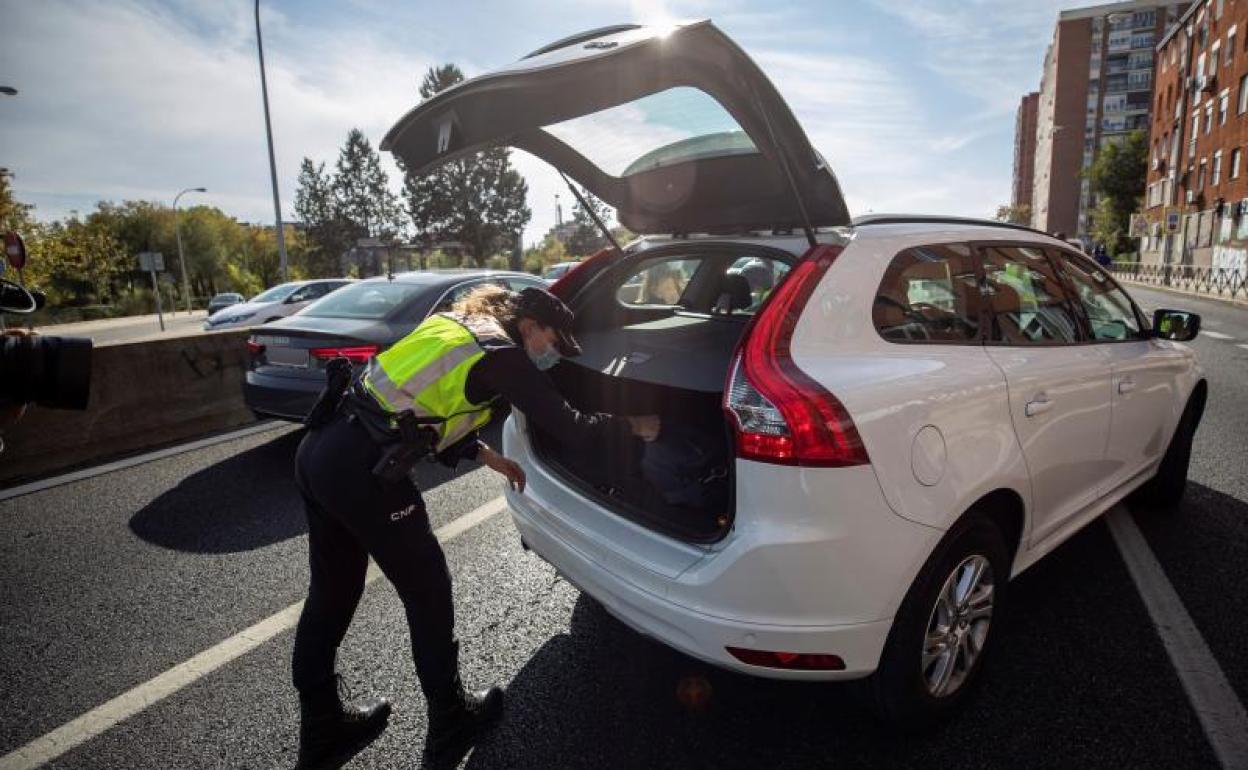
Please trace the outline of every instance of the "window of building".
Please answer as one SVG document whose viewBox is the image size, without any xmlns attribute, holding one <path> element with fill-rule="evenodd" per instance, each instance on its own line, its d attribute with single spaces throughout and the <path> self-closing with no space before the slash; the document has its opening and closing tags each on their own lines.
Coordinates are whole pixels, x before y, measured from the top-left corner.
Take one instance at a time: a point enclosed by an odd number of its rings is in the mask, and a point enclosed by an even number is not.
<svg viewBox="0 0 1248 770">
<path fill-rule="evenodd" d="M 1204 111 L 1205 118 L 1204 127 L 1204 134 L 1207 135 L 1211 132 L 1213 121 L 1213 103 L 1212 100 L 1206 103 Z"/>
<path fill-rule="evenodd" d="M 1222 160 L 1223 154 L 1221 150 L 1219 150 L 1214 153 L 1213 158 L 1211 186 L 1215 187 L 1219 185 L 1221 180 Z"/>
<path fill-rule="evenodd" d="M 1208 66 L 1208 73 L 1210 77 L 1215 76 L 1220 62 L 1221 41 L 1219 41 L 1214 43 L 1211 49 L 1211 53 Z"/>
<path fill-rule="evenodd" d="M 1225 64 L 1229 66 L 1233 63 L 1234 56 L 1236 49 L 1236 45 L 1237 27 L 1232 26 L 1227 33 L 1227 42 L 1225 60 Z"/>
<path fill-rule="evenodd" d="M 1229 104 L 1229 89 L 1222 92 L 1219 98 L 1218 109 L 1218 125 L 1224 125 L 1226 122 Z"/>
<path fill-rule="evenodd" d="M 1196 151 L 1197 137 L 1199 132 L 1200 116 L 1197 112 L 1193 117 L 1192 124 L 1192 128 L 1189 140 L 1189 158 L 1194 158 Z"/>
<path fill-rule="evenodd" d="M 1231 163 L 1229 175 L 1230 180 L 1238 179 L 1239 175 L 1241 158 L 1241 148 L 1234 148 L 1231 152 Z"/>
<path fill-rule="evenodd" d="M 882 281 L 873 304 L 873 320 L 878 333 L 887 340 L 935 343 L 973 342 L 979 338 L 980 292 L 972 250 L 964 244 L 944 244 L 907 249 L 894 258 Z"/>
<path fill-rule="evenodd" d="M 1248 75 L 1243 75 L 1240 80 L 1239 86 L 1238 113 L 1242 114 L 1248 111 Z"/>
<path fill-rule="evenodd" d="M 1199 166 L 1197 180 L 1196 184 L 1193 189 L 1198 191 L 1204 189 L 1206 172 L 1207 168 L 1207 161 L 1203 157 L 1200 161 Z"/>
<path fill-rule="evenodd" d="M 1215 19 L 1221 19 L 1223 15 L 1224 9 L 1225 0 L 1215 0 L 1214 7 L 1214 15 Z"/>
</svg>

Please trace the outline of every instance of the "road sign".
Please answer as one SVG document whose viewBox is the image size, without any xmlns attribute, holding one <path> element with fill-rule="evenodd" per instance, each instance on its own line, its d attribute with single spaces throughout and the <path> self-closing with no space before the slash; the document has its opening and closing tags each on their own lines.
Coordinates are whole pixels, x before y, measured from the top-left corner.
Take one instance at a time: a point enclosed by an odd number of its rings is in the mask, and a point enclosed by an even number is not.
<svg viewBox="0 0 1248 770">
<path fill-rule="evenodd" d="M 146 271 L 162 272 L 165 270 L 163 254 L 158 252 L 141 252 L 138 255 L 140 269 Z"/>
<path fill-rule="evenodd" d="M 21 236 L 15 231 L 9 230 L 4 235 L 4 240 L 6 257 L 8 264 L 18 271 L 22 270 L 26 264 L 27 258 L 24 242 Z"/>
<path fill-rule="evenodd" d="M 1129 236 L 1135 238 L 1141 238 L 1148 236 L 1148 221 L 1143 214 L 1132 214 L 1129 221 Z"/>
<path fill-rule="evenodd" d="M 1179 211 L 1174 209 L 1167 209 L 1165 213 L 1165 232 L 1172 234 L 1180 231 L 1181 215 Z"/>
</svg>

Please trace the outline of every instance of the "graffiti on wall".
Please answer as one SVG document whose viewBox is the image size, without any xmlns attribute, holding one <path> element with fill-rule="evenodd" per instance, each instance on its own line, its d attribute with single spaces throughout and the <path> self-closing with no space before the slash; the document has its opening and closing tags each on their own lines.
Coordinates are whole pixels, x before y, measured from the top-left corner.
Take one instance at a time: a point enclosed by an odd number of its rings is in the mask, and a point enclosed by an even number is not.
<svg viewBox="0 0 1248 770">
<path fill-rule="evenodd" d="M 1248 267 L 1248 249 L 1243 246 L 1215 245 L 1212 252 L 1212 268 L 1223 268 L 1227 270 L 1237 270 L 1243 273 Z"/>
</svg>

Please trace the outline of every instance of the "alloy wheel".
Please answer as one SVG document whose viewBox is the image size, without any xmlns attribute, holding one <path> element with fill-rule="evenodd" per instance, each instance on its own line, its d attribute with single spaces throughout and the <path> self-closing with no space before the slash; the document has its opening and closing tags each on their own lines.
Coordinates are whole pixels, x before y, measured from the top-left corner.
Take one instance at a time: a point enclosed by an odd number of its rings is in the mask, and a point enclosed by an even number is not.
<svg viewBox="0 0 1248 770">
<path fill-rule="evenodd" d="M 994 578 L 991 564 L 985 556 L 974 554 L 965 558 L 950 573 L 937 597 L 928 622 L 922 653 L 921 671 L 929 694 L 938 698 L 948 697 L 958 691 L 965 682 L 984 648 L 992 618 L 994 599 Z"/>
</svg>

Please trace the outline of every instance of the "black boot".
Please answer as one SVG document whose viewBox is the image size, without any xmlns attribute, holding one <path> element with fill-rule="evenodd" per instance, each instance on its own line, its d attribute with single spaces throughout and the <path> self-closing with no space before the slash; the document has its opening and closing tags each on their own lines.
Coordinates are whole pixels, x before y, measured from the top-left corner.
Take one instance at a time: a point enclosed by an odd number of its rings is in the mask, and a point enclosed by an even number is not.
<svg viewBox="0 0 1248 770">
<path fill-rule="evenodd" d="M 498 686 L 475 692 L 466 691 L 457 672 L 450 686 L 442 693 L 428 700 L 428 732 L 425 749 L 426 755 L 434 757 L 454 748 L 468 745 L 475 741 L 476 737 L 500 717 L 503 710 L 504 692 Z"/>
<path fill-rule="evenodd" d="M 339 695 L 339 688 L 344 687 L 340 675 L 313 691 L 300 694 L 300 745 L 297 769 L 333 766 L 334 760 L 346 759 L 376 737 L 386 727 L 392 705 L 384 698 L 370 698 L 358 704 L 344 705 Z"/>
</svg>

